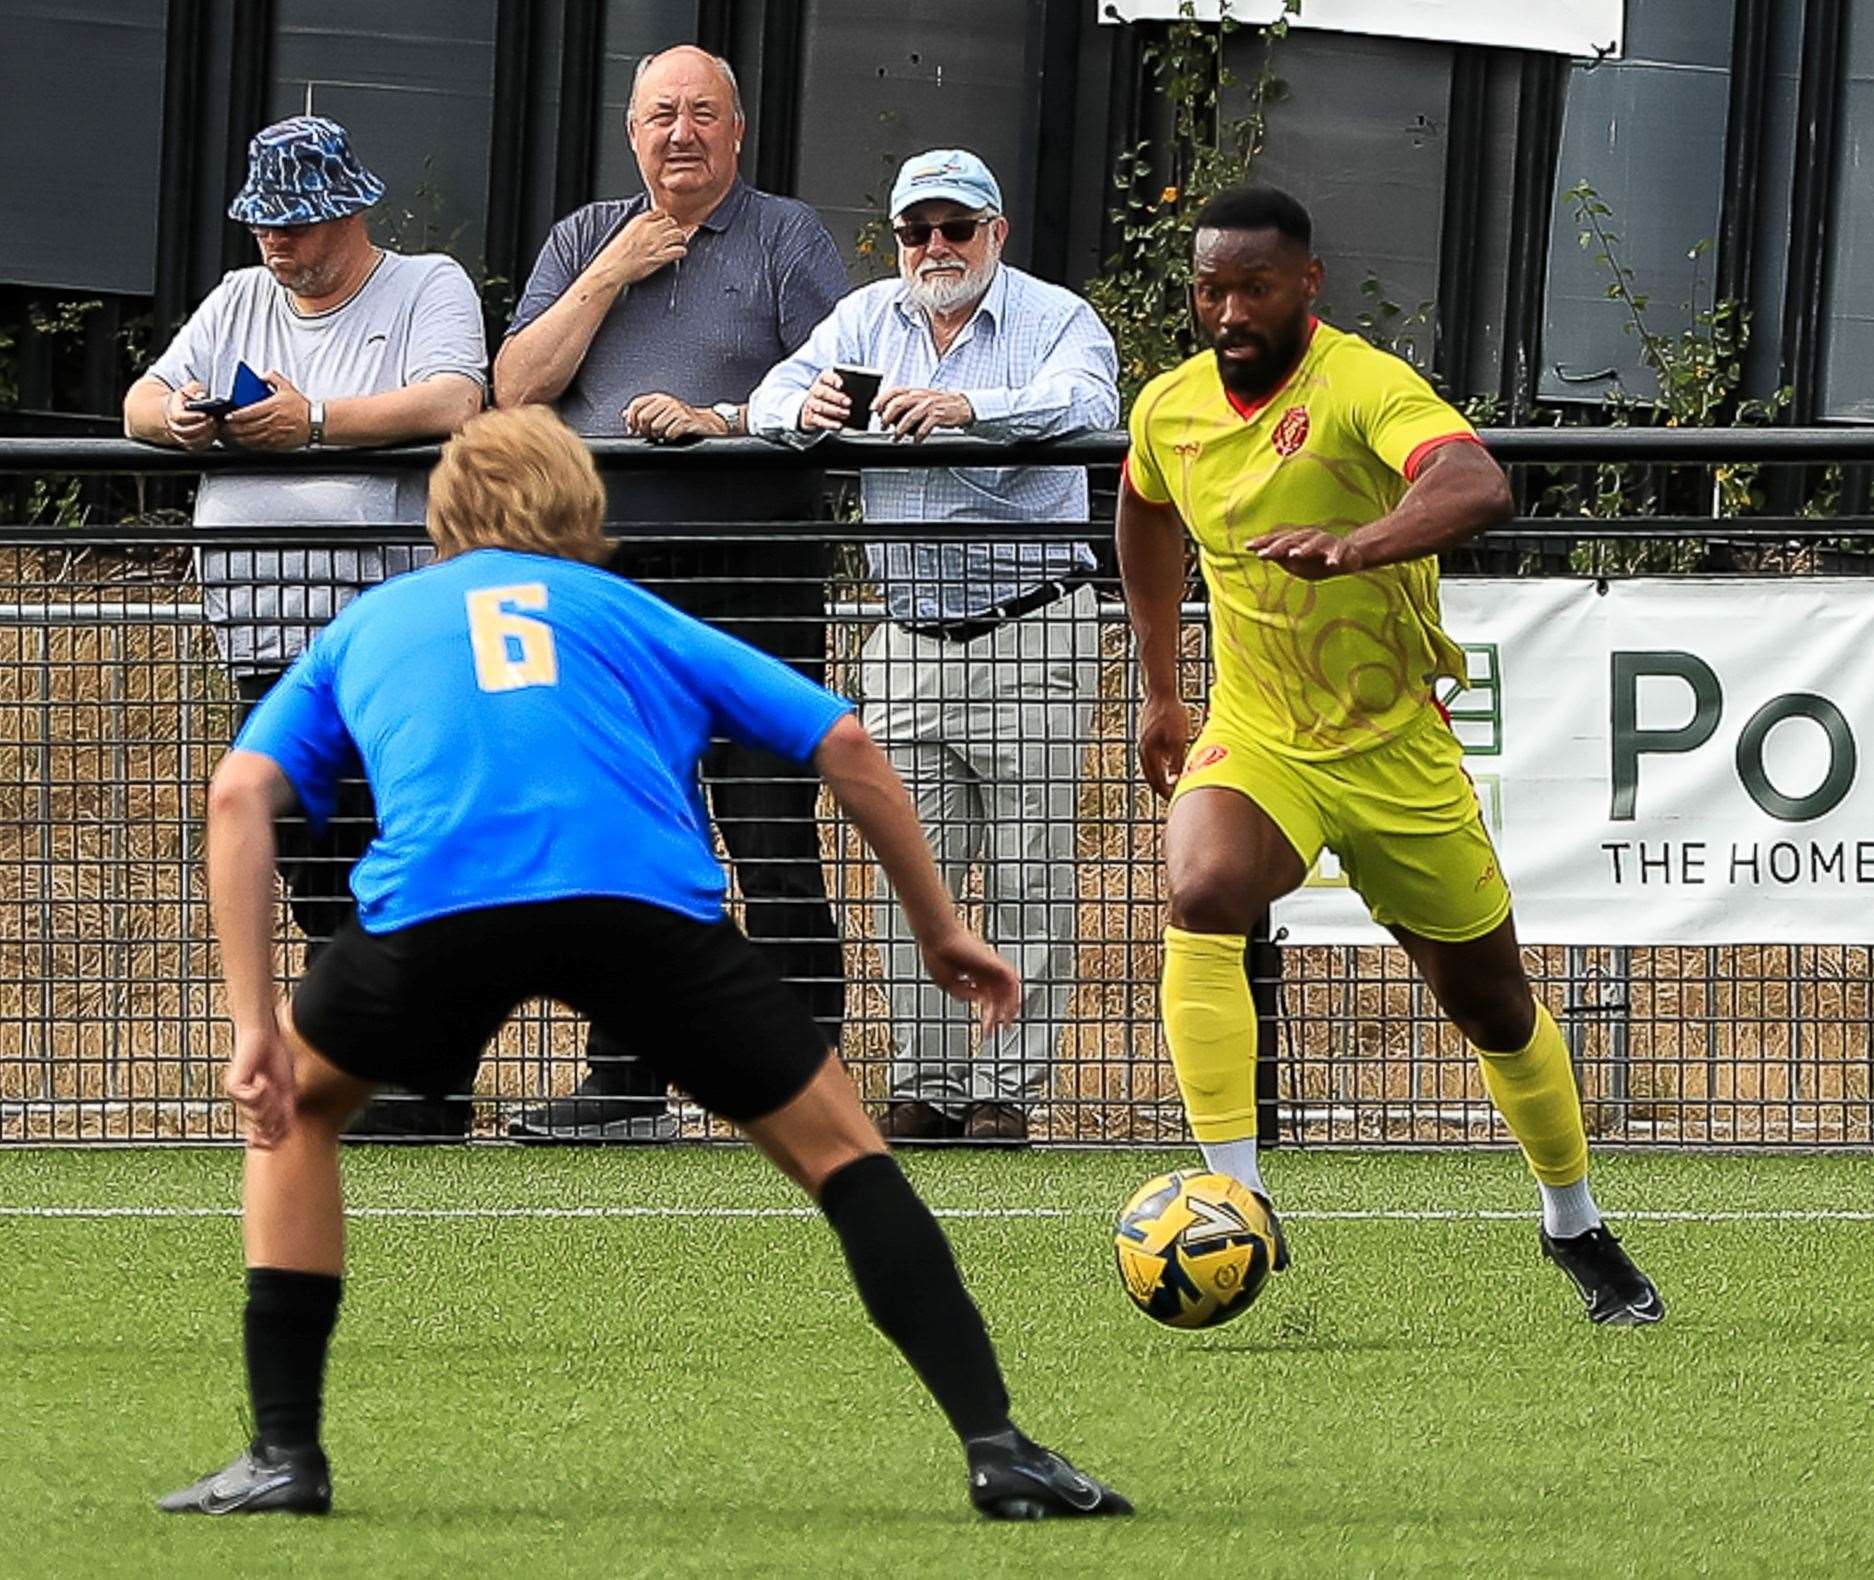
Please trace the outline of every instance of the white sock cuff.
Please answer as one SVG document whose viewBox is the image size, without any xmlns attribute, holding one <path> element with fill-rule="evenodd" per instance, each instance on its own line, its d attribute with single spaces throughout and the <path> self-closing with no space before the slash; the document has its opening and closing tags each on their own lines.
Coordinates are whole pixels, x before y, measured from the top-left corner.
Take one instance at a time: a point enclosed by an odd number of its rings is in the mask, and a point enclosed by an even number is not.
<svg viewBox="0 0 1874 1580">
<path fill-rule="evenodd" d="M 1267 1195 L 1260 1172 L 1257 1140 L 1253 1137 L 1234 1141 L 1199 1143 L 1207 1167 L 1213 1172 L 1226 1175 L 1254 1192 Z"/>
<path fill-rule="evenodd" d="M 1552 1238 L 1567 1238 L 1587 1232 L 1601 1224 L 1602 1220 L 1585 1177 L 1566 1187 L 1540 1184 L 1543 1226 Z"/>
</svg>

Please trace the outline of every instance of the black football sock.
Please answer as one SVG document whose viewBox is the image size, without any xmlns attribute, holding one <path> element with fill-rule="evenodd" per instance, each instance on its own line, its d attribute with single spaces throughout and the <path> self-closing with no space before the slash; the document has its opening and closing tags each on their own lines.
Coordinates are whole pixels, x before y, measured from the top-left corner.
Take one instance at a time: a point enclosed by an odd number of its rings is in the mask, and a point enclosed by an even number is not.
<svg viewBox="0 0 1874 1580">
<path fill-rule="evenodd" d="M 1009 1429 L 1009 1400 L 992 1346 L 978 1310 L 966 1290 L 944 1233 L 890 1156 L 866 1156 L 836 1171 L 823 1185 L 818 1204 L 840 1240 L 851 1273 L 871 1320 L 903 1353 L 960 1436 L 966 1440 Z"/>
<path fill-rule="evenodd" d="M 325 1360 L 340 1304 L 342 1279 L 331 1275 L 262 1267 L 248 1269 L 244 1327 L 246 1364 L 256 1439 L 275 1448 L 298 1449 L 318 1446 Z"/>
</svg>

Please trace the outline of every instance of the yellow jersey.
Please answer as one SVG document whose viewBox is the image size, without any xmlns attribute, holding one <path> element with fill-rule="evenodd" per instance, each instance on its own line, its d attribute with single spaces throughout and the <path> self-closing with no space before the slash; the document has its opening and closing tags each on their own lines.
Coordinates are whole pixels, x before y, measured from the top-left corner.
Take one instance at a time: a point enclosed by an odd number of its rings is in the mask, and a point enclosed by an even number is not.
<svg viewBox="0 0 1874 1580">
<path fill-rule="evenodd" d="M 1344 536 L 1393 510 L 1425 456 L 1442 442 L 1476 439 L 1472 427 L 1408 364 L 1353 335 L 1312 320 L 1309 343 L 1297 368 L 1275 392 L 1255 405 L 1240 403 L 1223 385 L 1214 354 L 1208 349 L 1148 383 L 1132 407 L 1127 478 L 1147 502 L 1174 505 L 1197 544 L 1208 593 L 1216 675 L 1210 715 L 1290 757 L 1328 759 L 1353 755 L 1397 738 L 1432 715 L 1431 689 L 1436 676 L 1464 677 L 1464 656 L 1440 626 L 1437 563 L 1429 557 L 1319 581 L 1301 580 L 1245 548 L 1257 536 L 1281 529 L 1312 528 Z"/>
</svg>

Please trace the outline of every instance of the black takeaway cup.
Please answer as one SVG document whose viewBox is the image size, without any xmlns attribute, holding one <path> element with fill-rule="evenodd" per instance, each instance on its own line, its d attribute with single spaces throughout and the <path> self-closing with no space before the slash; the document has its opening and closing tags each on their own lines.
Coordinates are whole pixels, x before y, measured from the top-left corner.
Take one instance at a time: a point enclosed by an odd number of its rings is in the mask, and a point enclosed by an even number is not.
<svg viewBox="0 0 1874 1580">
<path fill-rule="evenodd" d="M 851 400 L 851 411 L 844 424 L 845 428 L 863 430 L 867 428 L 873 404 L 879 392 L 883 375 L 880 369 L 836 363 L 832 369 L 839 377 L 842 390 Z"/>
</svg>

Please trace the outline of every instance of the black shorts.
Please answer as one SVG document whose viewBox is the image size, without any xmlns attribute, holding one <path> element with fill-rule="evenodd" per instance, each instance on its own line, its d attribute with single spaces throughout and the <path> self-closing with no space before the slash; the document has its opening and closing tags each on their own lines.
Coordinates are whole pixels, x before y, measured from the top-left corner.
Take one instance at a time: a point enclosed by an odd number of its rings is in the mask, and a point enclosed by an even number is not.
<svg viewBox="0 0 1874 1580">
<path fill-rule="evenodd" d="M 565 1004 L 634 1050 L 662 1076 L 713 1113 L 736 1122 L 761 1118 L 798 1096 L 830 1052 L 809 1013 L 745 936 L 728 920 L 707 924 L 643 902 L 608 898 L 580 898 L 470 910 L 383 934 L 368 933 L 351 917 L 314 961 L 292 997 L 292 1014 L 299 1033 L 334 1066 L 363 1081 L 390 1082 L 430 1096 L 469 1091 L 485 1047 L 518 1004 L 539 996 Z"/>
</svg>

